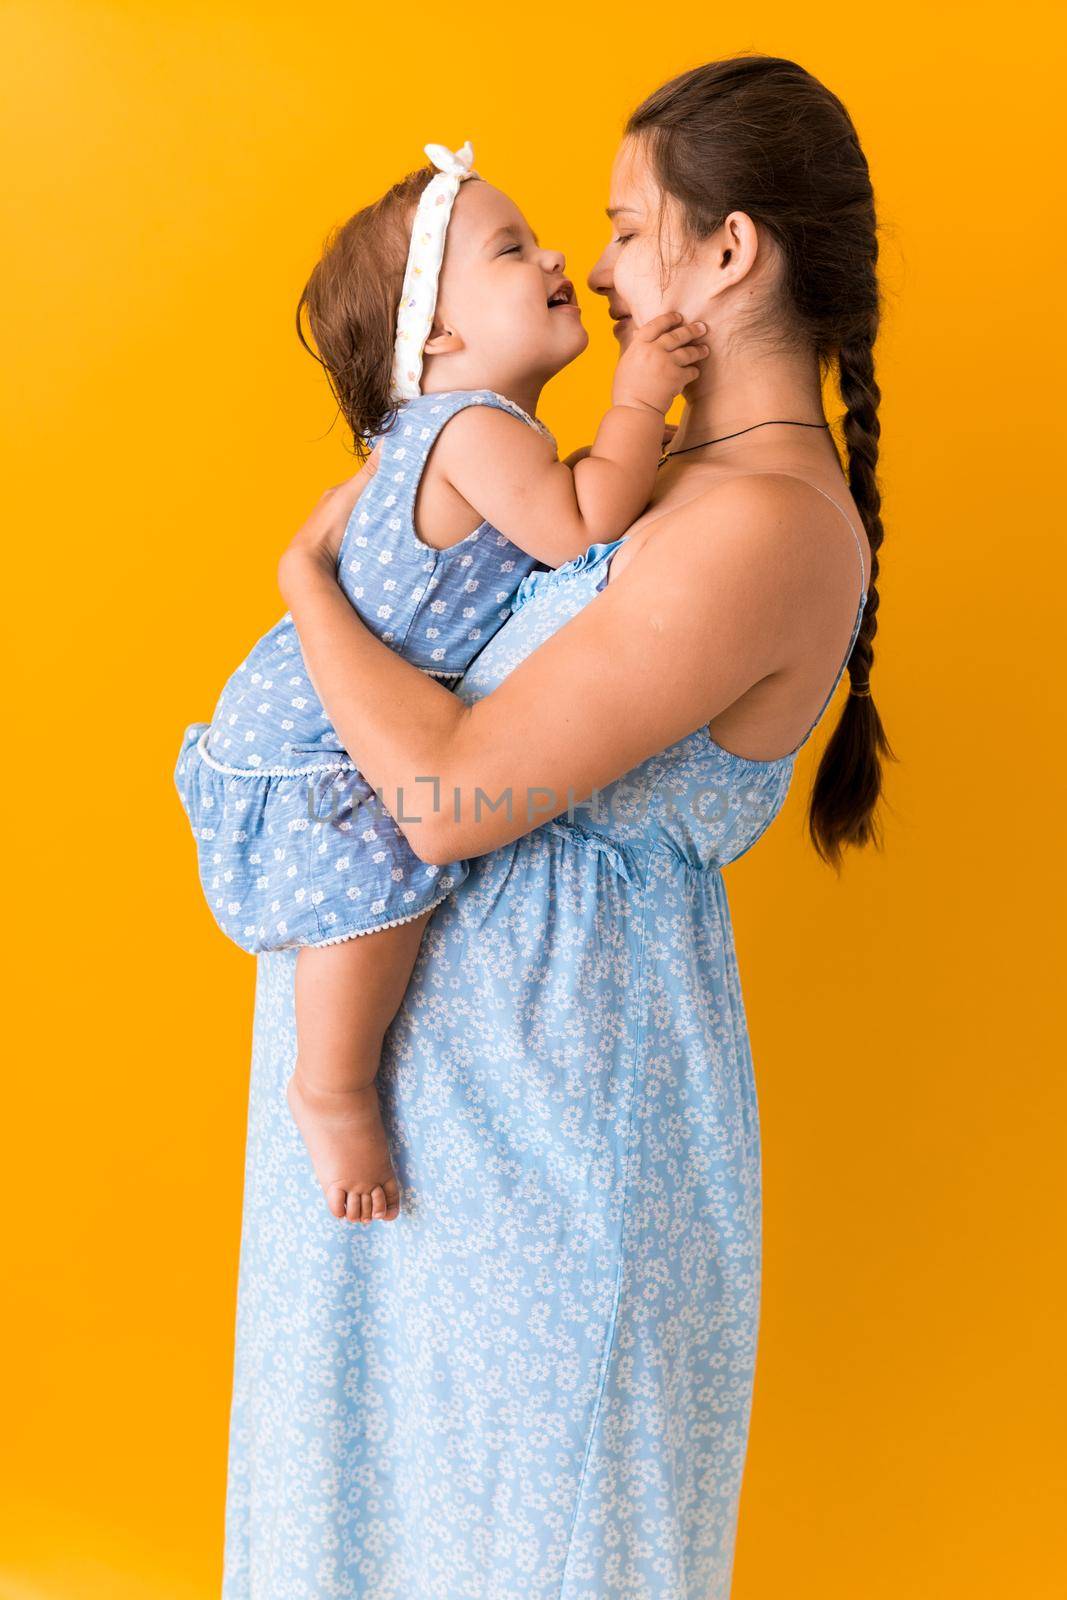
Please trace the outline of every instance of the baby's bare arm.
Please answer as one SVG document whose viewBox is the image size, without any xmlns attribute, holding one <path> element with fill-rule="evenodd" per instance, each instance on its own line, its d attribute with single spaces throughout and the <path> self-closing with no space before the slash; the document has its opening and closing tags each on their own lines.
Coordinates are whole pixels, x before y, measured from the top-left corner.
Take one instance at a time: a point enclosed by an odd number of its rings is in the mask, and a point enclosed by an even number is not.
<svg viewBox="0 0 1067 1600">
<path fill-rule="evenodd" d="M 612 406 L 604 416 L 589 452 L 572 462 L 559 461 L 548 439 L 508 412 L 488 406 L 466 407 L 445 426 L 435 449 L 438 468 L 476 514 L 504 532 L 512 542 L 547 565 L 556 566 L 583 552 L 591 543 L 620 536 L 649 502 L 664 434 L 664 415 L 675 395 L 695 378 L 708 347 L 692 343 L 704 324 L 684 324 L 675 313 L 666 313 L 638 330 L 615 370 Z"/>
<path fill-rule="evenodd" d="M 563 458 L 563 463 L 573 469 L 577 462 L 589 456 L 591 452 L 592 446 L 587 445 L 577 448 Z M 677 424 L 665 423 L 661 443 L 661 449 L 665 451 L 668 447 L 677 431 Z"/>
</svg>

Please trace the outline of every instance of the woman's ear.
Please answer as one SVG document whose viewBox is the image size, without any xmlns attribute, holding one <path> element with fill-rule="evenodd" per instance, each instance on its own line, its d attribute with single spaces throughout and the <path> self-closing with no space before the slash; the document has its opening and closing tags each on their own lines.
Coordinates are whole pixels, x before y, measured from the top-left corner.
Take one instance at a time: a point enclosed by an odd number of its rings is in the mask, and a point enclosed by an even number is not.
<svg viewBox="0 0 1067 1600">
<path fill-rule="evenodd" d="M 759 247 L 759 236 L 755 225 L 745 212 L 737 211 L 729 213 L 722 226 L 721 233 L 721 247 L 718 263 L 719 270 L 732 269 L 729 279 L 731 283 L 739 281 L 753 266 L 757 258 Z"/>
</svg>

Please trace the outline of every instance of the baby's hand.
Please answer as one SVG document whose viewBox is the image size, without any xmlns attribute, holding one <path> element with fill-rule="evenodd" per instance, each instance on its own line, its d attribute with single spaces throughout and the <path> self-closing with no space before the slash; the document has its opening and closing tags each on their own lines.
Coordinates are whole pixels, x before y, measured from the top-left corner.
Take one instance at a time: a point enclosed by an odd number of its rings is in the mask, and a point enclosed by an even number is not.
<svg viewBox="0 0 1067 1600">
<path fill-rule="evenodd" d="M 694 341 L 707 330 L 703 322 L 685 323 L 679 313 L 666 311 L 635 330 L 617 365 L 613 386 L 613 404 L 634 406 L 666 413 L 675 397 L 699 374 L 699 363 L 709 352 L 709 346 Z"/>
</svg>

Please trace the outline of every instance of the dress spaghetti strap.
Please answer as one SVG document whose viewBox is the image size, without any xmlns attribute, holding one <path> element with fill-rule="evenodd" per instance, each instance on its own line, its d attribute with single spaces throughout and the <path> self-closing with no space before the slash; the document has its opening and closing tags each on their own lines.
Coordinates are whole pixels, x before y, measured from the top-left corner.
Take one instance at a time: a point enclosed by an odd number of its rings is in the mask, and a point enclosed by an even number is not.
<svg viewBox="0 0 1067 1600">
<path fill-rule="evenodd" d="M 797 478 L 822 495 L 839 511 L 846 521 L 855 539 L 860 562 L 861 580 L 861 592 L 856 614 L 847 648 L 832 685 L 815 717 L 810 723 L 805 735 L 790 754 L 795 757 L 808 741 L 825 713 L 847 668 L 862 621 L 867 599 L 867 590 L 862 543 L 850 518 L 834 498 L 807 479 Z M 794 474 L 765 474 L 796 477 Z"/>
<path fill-rule="evenodd" d="M 868 594 L 862 542 L 851 519 L 834 498 L 807 479 L 791 473 L 767 471 L 739 475 L 746 477 L 766 476 L 789 477 L 805 484 L 827 499 L 844 518 L 854 536 L 860 563 L 861 591 L 847 649 L 830 688 L 818 712 L 800 742 L 786 755 L 772 760 L 755 762 L 747 758 L 734 756 L 739 761 L 749 761 L 750 765 L 767 766 L 794 759 L 808 741 L 827 709 L 845 672 L 862 623 Z M 706 736 L 713 744 L 717 744 L 710 732 L 710 728 L 705 728 Z M 733 754 L 720 746 L 716 746 L 727 755 Z"/>
<path fill-rule="evenodd" d="M 865 601 L 867 597 L 866 572 L 864 563 L 862 542 L 851 519 L 840 504 L 831 496 L 809 480 L 798 475 L 781 472 L 767 471 L 766 472 L 748 473 L 742 475 L 746 477 L 765 476 L 788 477 L 805 484 L 827 499 L 844 518 L 855 540 L 860 561 L 861 583 L 861 598 Z"/>
</svg>

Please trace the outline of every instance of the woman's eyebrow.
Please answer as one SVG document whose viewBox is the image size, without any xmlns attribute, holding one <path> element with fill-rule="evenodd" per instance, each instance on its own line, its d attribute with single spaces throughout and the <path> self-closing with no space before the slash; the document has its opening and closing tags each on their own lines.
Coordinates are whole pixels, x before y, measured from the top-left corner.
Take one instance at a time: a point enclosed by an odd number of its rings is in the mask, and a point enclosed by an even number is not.
<svg viewBox="0 0 1067 1600">
<path fill-rule="evenodd" d="M 624 206 L 606 208 L 606 216 L 612 220 L 622 214 L 638 214 L 636 208 Z"/>
</svg>

